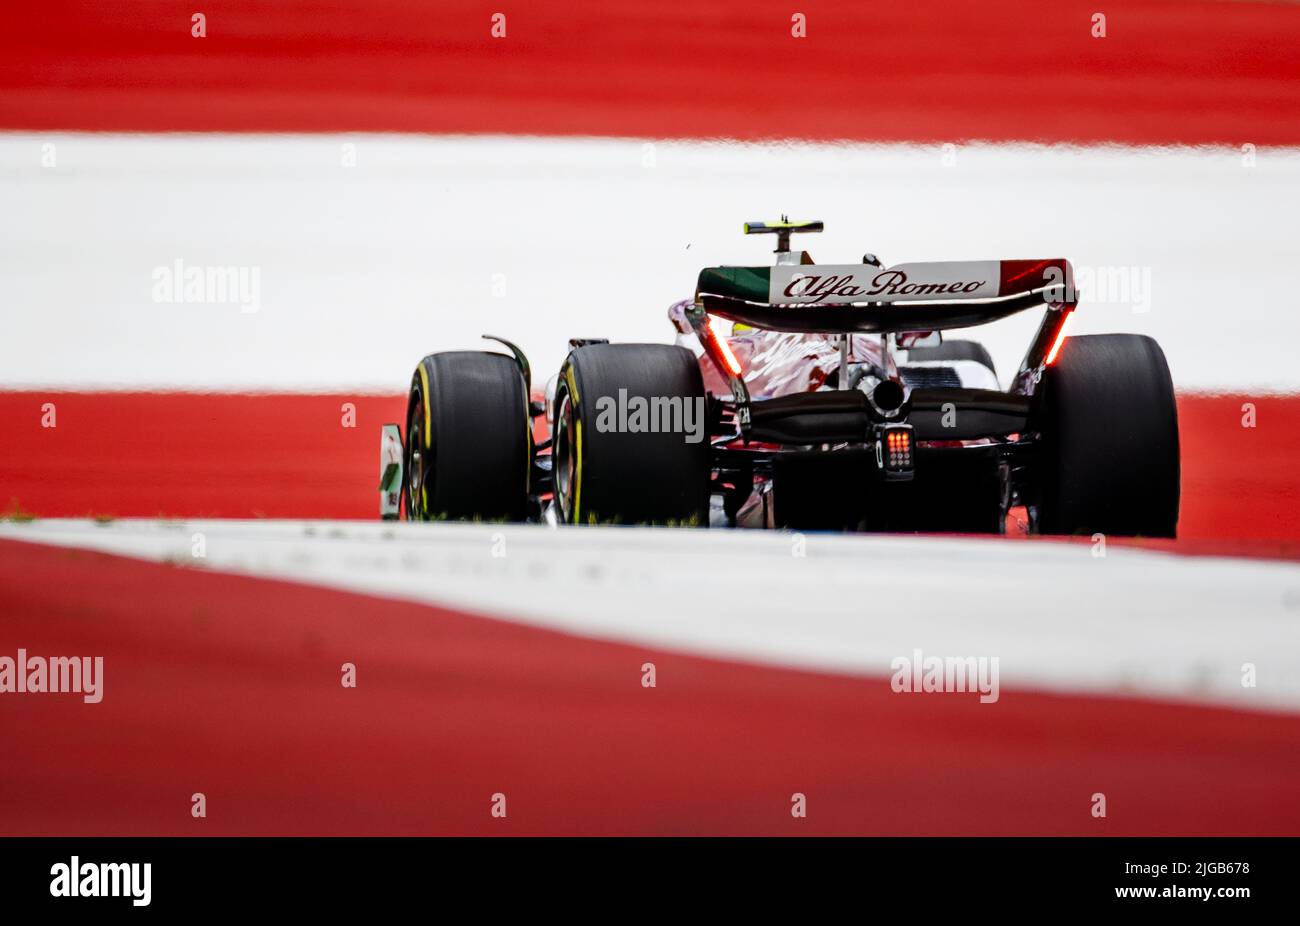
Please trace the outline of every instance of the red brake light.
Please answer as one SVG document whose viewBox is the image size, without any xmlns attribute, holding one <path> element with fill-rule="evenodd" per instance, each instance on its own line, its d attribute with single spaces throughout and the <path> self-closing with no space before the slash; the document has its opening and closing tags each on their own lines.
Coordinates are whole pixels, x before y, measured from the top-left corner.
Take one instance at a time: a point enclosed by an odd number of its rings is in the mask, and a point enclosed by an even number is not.
<svg viewBox="0 0 1300 926">
<path fill-rule="evenodd" d="M 1067 330 L 1072 314 L 1068 314 L 1062 322 L 1058 329 L 1057 334 L 1045 360 L 1045 365 L 1052 365 L 1055 361 L 1066 339 L 1067 334 Z"/>
<path fill-rule="evenodd" d="M 720 355 L 731 374 L 737 377 L 742 376 L 743 369 L 731 349 L 726 339 L 717 326 L 718 319 L 710 316 L 708 323 L 708 328 L 710 336 L 717 348 Z"/>
</svg>

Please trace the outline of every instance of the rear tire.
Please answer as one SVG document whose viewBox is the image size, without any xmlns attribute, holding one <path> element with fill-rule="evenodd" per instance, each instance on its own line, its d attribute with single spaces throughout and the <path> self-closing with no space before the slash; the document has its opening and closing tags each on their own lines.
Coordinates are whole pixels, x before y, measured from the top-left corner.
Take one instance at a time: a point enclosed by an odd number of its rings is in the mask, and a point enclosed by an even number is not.
<svg viewBox="0 0 1300 926">
<path fill-rule="evenodd" d="M 1042 440 L 1037 527 L 1044 534 L 1101 534 L 1175 537 L 1179 511 L 1180 481 L 1179 433 L 1174 389 L 1163 351 L 1152 338 L 1137 335 L 1111 334 L 1072 337 L 1066 340 L 1056 363 L 1045 371 L 1036 418 Z"/>
<path fill-rule="evenodd" d="M 404 509 L 409 520 L 455 520 L 522 521 L 526 516 L 532 448 L 527 391 L 522 373 L 513 358 L 489 352 L 464 351 L 432 354 L 422 360 L 414 373 L 409 396 L 405 447 L 407 480 L 403 488 Z"/>
<path fill-rule="evenodd" d="M 562 368 L 555 395 L 552 458 L 556 502 L 560 519 L 567 523 L 639 523 L 702 526 L 708 525 L 710 476 L 710 449 L 704 386 L 697 360 L 689 350 L 678 346 L 645 344 L 590 344 L 573 349 Z M 670 430 L 633 432 L 619 423 L 620 392 L 625 390 L 627 424 L 633 424 L 632 405 L 635 400 L 665 399 L 681 408 Z M 693 432 L 685 433 L 688 420 Z"/>
<path fill-rule="evenodd" d="M 996 376 L 994 361 L 986 347 L 980 343 L 968 340 L 945 341 L 936 347 L 925 347 L 915 348 L 908 351 L 908 362 L 919 361 L 943 361 L 966 360 L 975 361 L 987 367 Z"/>
</svg>

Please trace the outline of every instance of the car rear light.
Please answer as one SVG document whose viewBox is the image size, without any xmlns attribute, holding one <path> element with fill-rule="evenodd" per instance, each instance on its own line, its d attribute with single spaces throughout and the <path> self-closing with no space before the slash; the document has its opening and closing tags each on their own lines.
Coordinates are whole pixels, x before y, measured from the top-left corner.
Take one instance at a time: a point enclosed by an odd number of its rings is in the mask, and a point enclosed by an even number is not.
<svg viewBox="0 0 1300 926">
<path fill-rule="evenodd" d="M 1062 320 L 1057 332 L 1054 340 L 1045 360 L 1045 365 L 1049 366 L 1054 363 L 1067 337 L 1067 330 L 1072 314 L 1068 314 Z"/>
<path fill-rule="evenodd" d="M 718 318 L 710 316 L 708 322 L 707 329 L 711 339 L 716 348 L 717 355 L 721 358 L 724 364 L 731 374 L 736 377 L 742 377 L 743 369 L 732 350 L 723 331 Z"/>
<path fill-rule="evenodd" d="M 878 465 L 887 480 L 910 480 L 914 474 L 914 438 L 912 425 L 883 425 L 877 428 L 876 455 Z"/>
</svg>

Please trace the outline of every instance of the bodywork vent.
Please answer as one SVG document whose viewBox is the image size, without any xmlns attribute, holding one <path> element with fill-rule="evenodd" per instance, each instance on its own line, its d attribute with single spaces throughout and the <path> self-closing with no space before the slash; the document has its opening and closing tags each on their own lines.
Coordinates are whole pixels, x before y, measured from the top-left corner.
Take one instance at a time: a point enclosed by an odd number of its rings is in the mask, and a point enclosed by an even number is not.
<svg viewBox="0 0 1300 926">
<path fill-rule="evenodd" d="M 906 365 L 900 365 L 898 369 L 905 383 L 913 389 L 946 388 L 958 388 L 962 387 L 962 382 L 956 370 L 952 367 L 937 365 L 932 366 Z"/>
</svg>

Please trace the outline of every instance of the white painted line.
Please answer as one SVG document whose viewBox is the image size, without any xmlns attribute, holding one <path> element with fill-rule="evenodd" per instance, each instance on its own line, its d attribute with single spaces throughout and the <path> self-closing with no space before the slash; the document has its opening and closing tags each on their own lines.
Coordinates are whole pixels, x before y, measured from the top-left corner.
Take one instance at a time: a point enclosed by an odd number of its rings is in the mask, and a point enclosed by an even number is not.
<svg viewBox="0 0 1300 926">
<path fill-rule="evenodd" d="M 790 215 L 826 220 L 826 232 L 800 241 L 821 263 L 852 262 L 871 251 L 887 262 L 1068 257 L 1079 280 L 1099 269 L 1106 300 L 1085 292 L 1073 332 L 1135 331 L 1160 340 L 1180 390 L 1296 391 L 1300 314 L 1289 309 L 1300 245 L 1287 204 L 1300 201 L 1300 150 L 1262 148 L 1250 168 L 1236 149 L 962 145 L 949 164 L 940 145 L 655 143 L 648 162 L 644 140 L 354 135 L 146 135 L 0 133 L 0 299 L 7 323 L 0 344 L 0 384 L 7 386 L 404 392 L 414 365 L 426 352 L 481 347 L 484 331 L 512 338 L 531 356 L 538 384 L 558 369 L 571 336 L 668 343 L 673 334 L 664 314 L 672 301 L 691 296 L 701 266 L 770 263 L 771 240 L 741 236 L 742 221 Z M 153 272 L 179 261 L 189 268 L 232 267 L 259 271 L 258 311 L 245 313 L 238 304 L 155 303 Z M 1032 311 L 979 329 L 1005 378 L 1018 365 L 1038 321 Z M 46 143 L 57 146 L 57 168 L 39 166 Z M 356 167 L 342 166 L 344 143 L 355 145 Z"/>
<path fill-rule="evenodd" d="M 757 662 L 887 677 L 891 659 L 921 649 L 926 655 L 999 657 L 1002 686 L 1068 692 L 1133 694 L 1259 709 L 1300 710 L 1300 564 L 1180 556 L 1110 546 L 1105 558 L 1095 558 L 1090 545 L 963 539 L 612 528 L 551 529 L 529 526 L 339 522 L 215 521 L 169 522 L 123 520 L 101 525 L 85 520 L 0 524 L 0 536 L 321 585 L 393 598 L 442 604 L 582 635 Z M 1242 687 L 1243 664 L 1255 665 L 1257 688 Z M 206 557 L 193 558 L 195 535 L 202 534 Z"/>
</svg>

